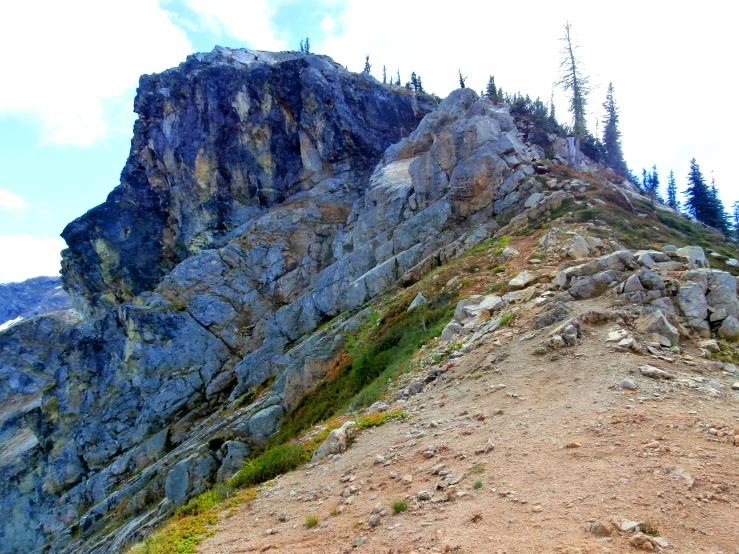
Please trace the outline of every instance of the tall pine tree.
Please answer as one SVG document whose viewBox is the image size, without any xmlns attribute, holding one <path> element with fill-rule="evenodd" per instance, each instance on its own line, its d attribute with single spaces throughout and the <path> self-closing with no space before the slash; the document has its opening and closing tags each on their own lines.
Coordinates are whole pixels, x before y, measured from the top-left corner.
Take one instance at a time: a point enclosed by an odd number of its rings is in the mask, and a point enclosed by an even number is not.
<svg viewBox="0 0 739 554">
<path fill-rule="evenodd" d="M 363 71 L 362 73 L 366 75 L 370 75 L 371 69 L 371 65 L 369 61 L 369 55 L 366 55 L 366 59 Z"/>
<path fill-rule="evenodd" d="M 626 177 L 630 174 L 624 159 L 621 142 L 621 134 L 618 126 L 619 118 L 618 109 L 616 106 L 613 95 L 614 89 L 611 81 L 608 87 L 606 99 L 603 105 L 605 111 L 603 141 L 605 153 L 604 161 L 606 165 L 612 169 L 619 175 Z"/>
<path fill-rule="evenodd" d="M 732 224 L 733 227 L 732 232 L 733 230 L 732 236 L 735 241 L 739 243 L 739 201 L 735 201 L 733 205 Z"/>
<path fill-rule="evenodd" d="M 712 177 L 710 192 L 711 194 L 713 209 L 712 217 L 714 222 L 709 225 L 721 231 L 724 235 L 728 235 L 729 231 L 729 227 L 725 210 L 723 203 L 720 198 L 715 182 L 715 179 Z"/>
<path fill-rule="evenodd" d="M 383 84 L 386 84 L 387 82 L 387 76 L 386 67 L 387 66 L 383 65 Z"/>
<path fill-rule="evenodd" d="M 584 72 L 583 65 L 577 54 L 578 46 L 574 45 L 571 35 L 571 25 L 568 21 L 565 26 L 565 34 L 561 40 L 563 44 L 561 53 L 562 57 L 560 65 L 560 78 L 556 84 L 570 94 L 570 111 L 573 115 L 573 135 L 581 141 L 587 135 L 586 113 L 587 98 L 590 92 L 589 78 Z"/>
<path fill-rule="evenodd" d="M 671 170 L 668 178 L 667 193 L 667 204 L 672 208 L 679 211 L 680 207 L 680 203 L 677 199 L 677 187 L 673 171 Z"/>
<path fill-rule="evenodd" d="M 658 175 L 656 165 L 653 165 L 652 172 L 648 174 L 646 180 L 647 184 L 646 189 L 647 194 L 654 200 L 662 201 L 662 199 L 659 190 L 659 186 L 660 184 Z"/>
<path fill-rule="evenodd" d="M 485 95 L 494 103 L 499 103 L 497 89 L 495 84 L 494 77 L 491 75 L 487 84 Z"/>
<path fill-rule="evenodd" d="M 464 89 L 465 87 L 466 89 L 466 81 L 467 77 L 463 76 L 460 69 L 459 71 L 458 69 L 459 82 L 460 88 Z"/>
</svg>

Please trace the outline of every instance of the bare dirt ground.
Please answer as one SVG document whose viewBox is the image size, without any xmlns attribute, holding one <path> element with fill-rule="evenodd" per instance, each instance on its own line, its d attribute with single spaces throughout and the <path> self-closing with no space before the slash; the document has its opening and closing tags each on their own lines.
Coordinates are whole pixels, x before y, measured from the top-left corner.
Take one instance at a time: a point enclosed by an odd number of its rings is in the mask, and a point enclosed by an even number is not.
<svg viewBox="0 0 739 554">
<path fill-rule="evenodd" d="M 634 532 L 619 529 L 624 520 L 644 523 L 650 532 L 663 538 L 669 547 L 650 542 L 642 548 L 672 552 L 739 553 L 739 451 L 731 435 L 739 432 L 739 392 L 730 389 L 738 377 L 718 369 L 687 342 L 684 346 L 696 366 L 676 356 L 673 363 L 618 350 L 605 340 L 614 323 L 589 326 L 579 346 L 539 357 L 532 352 L 547 336 L 546 328 L 529 340 L 520 340 L 532 327 L 522 313 L 514 326 L 501 329 L 469 353 L 453 360 L 454 367 L 409 400 L 393 402 L 391 409 L 403 409 L 414 417 L 363 432 L 344 454 L 283 476 L 262 491 L 255 502 L 223 516 L 216 533 L 199 547 L 200 554 L 232 554 L 250 552 L 311 553 L 366 552 L 370 553 L 453 552 L 478 553 L 613 553 L 635 551 Z M 677 379 L 659 382 L 642 376 L 637 367 L 648 363 L 671 372 Z M 438 463 L 455 478 L 464 475 L 456 486 L 436 489 L 443 477 L 431 473 Z M 577 302 L 575 310 L 608 309 L 607 300 Z M 407 498 L 409 510 L 394 516 L 391 503 Z M 615 385 L 628 377 L 639 386 L 634 392 Z M 386 510 L 375 527 L 369 525 L 371 514 Z M 319 524 L 308 530 L 306 517 L 317 516 Z M 433 493 L 431 500 L 417 500 L 420 490 Z M 699 391 L 703 384 L 719 389 L 721 393 Z M 502 362 L 490 363 L 495 354 L 509 354 Z"/>
</svg>

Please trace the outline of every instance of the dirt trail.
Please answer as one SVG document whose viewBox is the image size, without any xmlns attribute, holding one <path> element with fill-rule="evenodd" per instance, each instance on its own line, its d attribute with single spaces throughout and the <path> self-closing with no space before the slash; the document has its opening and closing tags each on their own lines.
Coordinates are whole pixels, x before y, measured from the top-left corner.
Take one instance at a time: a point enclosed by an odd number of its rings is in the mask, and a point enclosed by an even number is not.
<svg viewBox="0 0 739 554">
<path fill-rule="evenodd" d="M 530 318 L 522 312 L 514 326 L 500 330 L 469 353 L 451 361 L 455 366 L 417 395 L 392 404 L 392 409 L 403 409 L 415 417 L 363 432 L 343 455 L 280 477 L 251 504 L 223 517 L 216 533 L 198 548 L 200 554 L 232 554 L 249 552 L 312 553 L 366 552 L 370 553 L 453 552 L 476 553 L 617 553 L 637 550 L 630 543 L 635 534 L 614 528 L 625 520 L 646 523 L 649 530 L 669 542 L 664 552 L 739 553 L 739 449 L 720 429 L 739 429 L 739 393 L 730 389 L 737 377 L 718 370 L 687 343 L 685 348 L 697 365 L 689 366 L 677 356 L 674 363 L 615 349 L 606 339 L 614 323 L 587 326 L 580 345 L 539 357 L 533 352 L 548 336 L 545 329 L 529 340 L 520 341 L 532 328 Z M 649 363 L 675 374 L 674 381 L 656 381 L 639 375 L 638 366 Z M 455 487 L 435 490 L 443 478 L 430 472 L 440 462 L 453 476 L 465 475 Z M 610 309 L 604 298 L 576 303 L 575 310 Z M 392 502 L 408 497 L 409 510 L 393 516 Z M 717 396 L 695 389 L 701 379 L 721 389 Z M 375 528 L 367 523 L 373 511 L 387 510 Z M 639 390 L 625 390 L 615 385 L 625 379 L 633 379 Z M 611 534 L 599 537 L 588 529 L 598 522 Z M 320 524 L 309 530 L 304 524 L 308 515 L 317 515 Z M 420 490 L 434 494 L 431 500 L 417 501 Z M 500 362 L 490 363 L 499 353 L 509 356 Z M 424 453 L 433 446 L 433 456 Z"/>
</svg>

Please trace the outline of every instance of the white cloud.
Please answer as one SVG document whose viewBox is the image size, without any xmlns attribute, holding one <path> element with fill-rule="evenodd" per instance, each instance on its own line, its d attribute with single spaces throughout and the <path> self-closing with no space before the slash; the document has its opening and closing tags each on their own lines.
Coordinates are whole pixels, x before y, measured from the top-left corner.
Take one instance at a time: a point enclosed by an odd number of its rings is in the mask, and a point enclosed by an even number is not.
<svg viewBox="0 0 739 554">
<path fill-rule="evenodd" d="M 590 97 L 591 128 L 604 100 L 608 82 L 613 80 L 616 101 L 621 110 L 621 128 L 627 161 L 636 172 L 655 163 L 665 184 L 670 169 L 674 170 L 680 188 L 684 187 L 690 158 L 695 156 L 708 180 L 712 168 L 723 196 L 739 200 L 739 192 L 733 183 L 733 158 L 737 145 L 734 134 L 739 125 L 739 112 L 726 106 L 734 94 L 735 73 L 726 64 L 726 54 L 735 50 L 733 20 L 716 8 L 696 9 L 691 4 L 625 0 L 615 9 L 605 9 L 601 3 L 587 1 L 557 2 L 532 0 L 526 4 L 525 14 L 516 2 L 458 2 L 453 9 L 429 9 L 429 2 L 386 0 L 347 0 L 337 17 L 338 34 L 325 40 L 316 50 L 331 56 L 354 71 L 361 71 L 367 53 L 375 76 L 381 78 L 383 63 L 391 76 L 399 66 L 404 83 L 413 70 L 422 76 L 425 88 L 443 97 L 458 86 L 458 68 L 468 77 L 467 84 L 479 92 L 491 74 L 506 92 L 520 91 L 548 101 L 558 71 L 561 28 L 569 18 L 582 56 L 594 84 L 601 84 Z M 565 96 L 558 90 L 554 96 L 560 122 L 568 118 Z"/>
<path fill-rule="evenodd" d="M 255 49 L 281 51 L 289 48 L 284 40 L 277 37 L 277 33 L 270 20 L 276 11 L 274 1 L 262 0 L 187 0 L 187 6 L 201 17 L 201 23 L 207 30 L 219 34 L 225 34 L 245 42 L 248 47 Z"/>
<path fill-rule="evenodd" d="M 9 211 L 21 210 L 26 207 L 26 203 L 22 196 L 13 193 L 4 189 L 0 189 L 0 210 Z"/>
<path fill-rule="evenodd" d="M 321 22 L 320 28 L 329 35 L 333 33 L 336 28 L 336 22 L 334 18 L 329 15 L 326 15 Z"/>
<path fill-rule="evenodd" d="M 29 278 L 39 276 L 51 276 L 58 275 L 60 270 L 61 250 L 66 247 L 64 241 L 58 238 L 40 238 L 27 235 L 16 235 L 14 236 L 0 236 L 0 283 L 24 281 Z"/>
<path fill-rule="evenodd" d="M 168 15 L 155 0 L 70 0 L 63 2 L 56 0 L 42 0 L 35 2 L 5 2 L 0 5 L 0 49 L 3 53 L 3 71 L 8 85 L 0 87 L 0 115 L 32 115 L 41 121 L 42 141 L 86 146 L 105 136 L 111 129 L 112 122 L 120 118 L 121 105 L 125 105 L 125 112 L 131 113 L 133 92 L 141 74 L 161 71 L 179 63 L 191 52 L 191 46 L 183 31 L 171 22 Z"/>
</svg>

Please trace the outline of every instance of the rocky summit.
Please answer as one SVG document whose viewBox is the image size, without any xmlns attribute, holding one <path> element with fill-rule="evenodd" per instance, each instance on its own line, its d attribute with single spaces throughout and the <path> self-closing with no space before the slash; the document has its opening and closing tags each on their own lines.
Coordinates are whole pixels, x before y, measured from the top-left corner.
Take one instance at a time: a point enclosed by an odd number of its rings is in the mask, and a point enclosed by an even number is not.
<svg viewBox="0 0 739 554">
<path fill-rule="evenodd" d="M 386 401 L 420 411 L 417 400 L 437 386 L 451 387 L 454 363 L 483 345 L 489 356 L 469 361 L 489 371 L 515 351 L 490 348 L 510 342 L 509 321 L 526 321 L 519 340 L 535 356 L 550 356 L 553 363 L 593 333 L 587 326 L 613 324 L 606 341 L 620 357 L 645 356 L 639 376 L 673 382 L 672 372 L 652 366 L 680 361 L 695 365 L 678 344 L 690 337 L 705 341 L 700 352 L 729 359 L 739 335 L 739 305 L 733 253 L 725 242 L 708 256 L 688 240 L 719 237 L 640 195 L 632 185 L 582 156 L 574 140 L 552 135 L 543 140 L 532 122 L 514 118 L 507 103 L 494 103 L 465 87 L 442 100 L 351 73 L 325 56 L 218 48 L 162 73 L 142 77 L 135 102 L 136 120 L 129 159 L 107 201 L 66 226 L 62 279 L 75 308 L 29 314 L 0 332 L 0 554 L 42 552 L 57 554 L 121 552 L 159 528 L 179 508 L 238 472 L 249 458 L 268 450 L 287 418 L 301 419 L 308 396 L 341 374 L 358 338 L 411 316 L 430 334 L 433 317 L 450 312 L 413 367 L 424 371 L 408 381 L 392 381 Z M 341 423 L 310 453 L 318 469 L 339 459 L 369 424 Z M 410 496 L 414 510 L 443 496 L 464 499 L 462 467 L 436 470 L 442 485 Z M 432 444 L 420 456 L 433 462 L 450 449 Z M 721 395 L 730 389 L 719 378 L 700 383 Z M 390 350 L 404 339 L 398 332 L 375 350 Z M 380 525 L 388 510 L 372 510 L 371 529 Z M 388 467 L 397 457 L 376 453 L 376 463 Z M 408 475 L 389 477 L 410 485 L 414 469 L 405 466 Z M 491 439 L 475 452 L 486 456 L 495 448 Z M 390 408 L 378 402 L 371 410 L 375 417 Z M 350 550 L 369 540 L 363 536 L 347 543 Z M 422 437 L 412 423 L 409 441 Z M 641 543 L 660 549 L 658 541 L 646 538 Z M 636 388 L 633 379 L 617 391 Z"/>
</svg>

